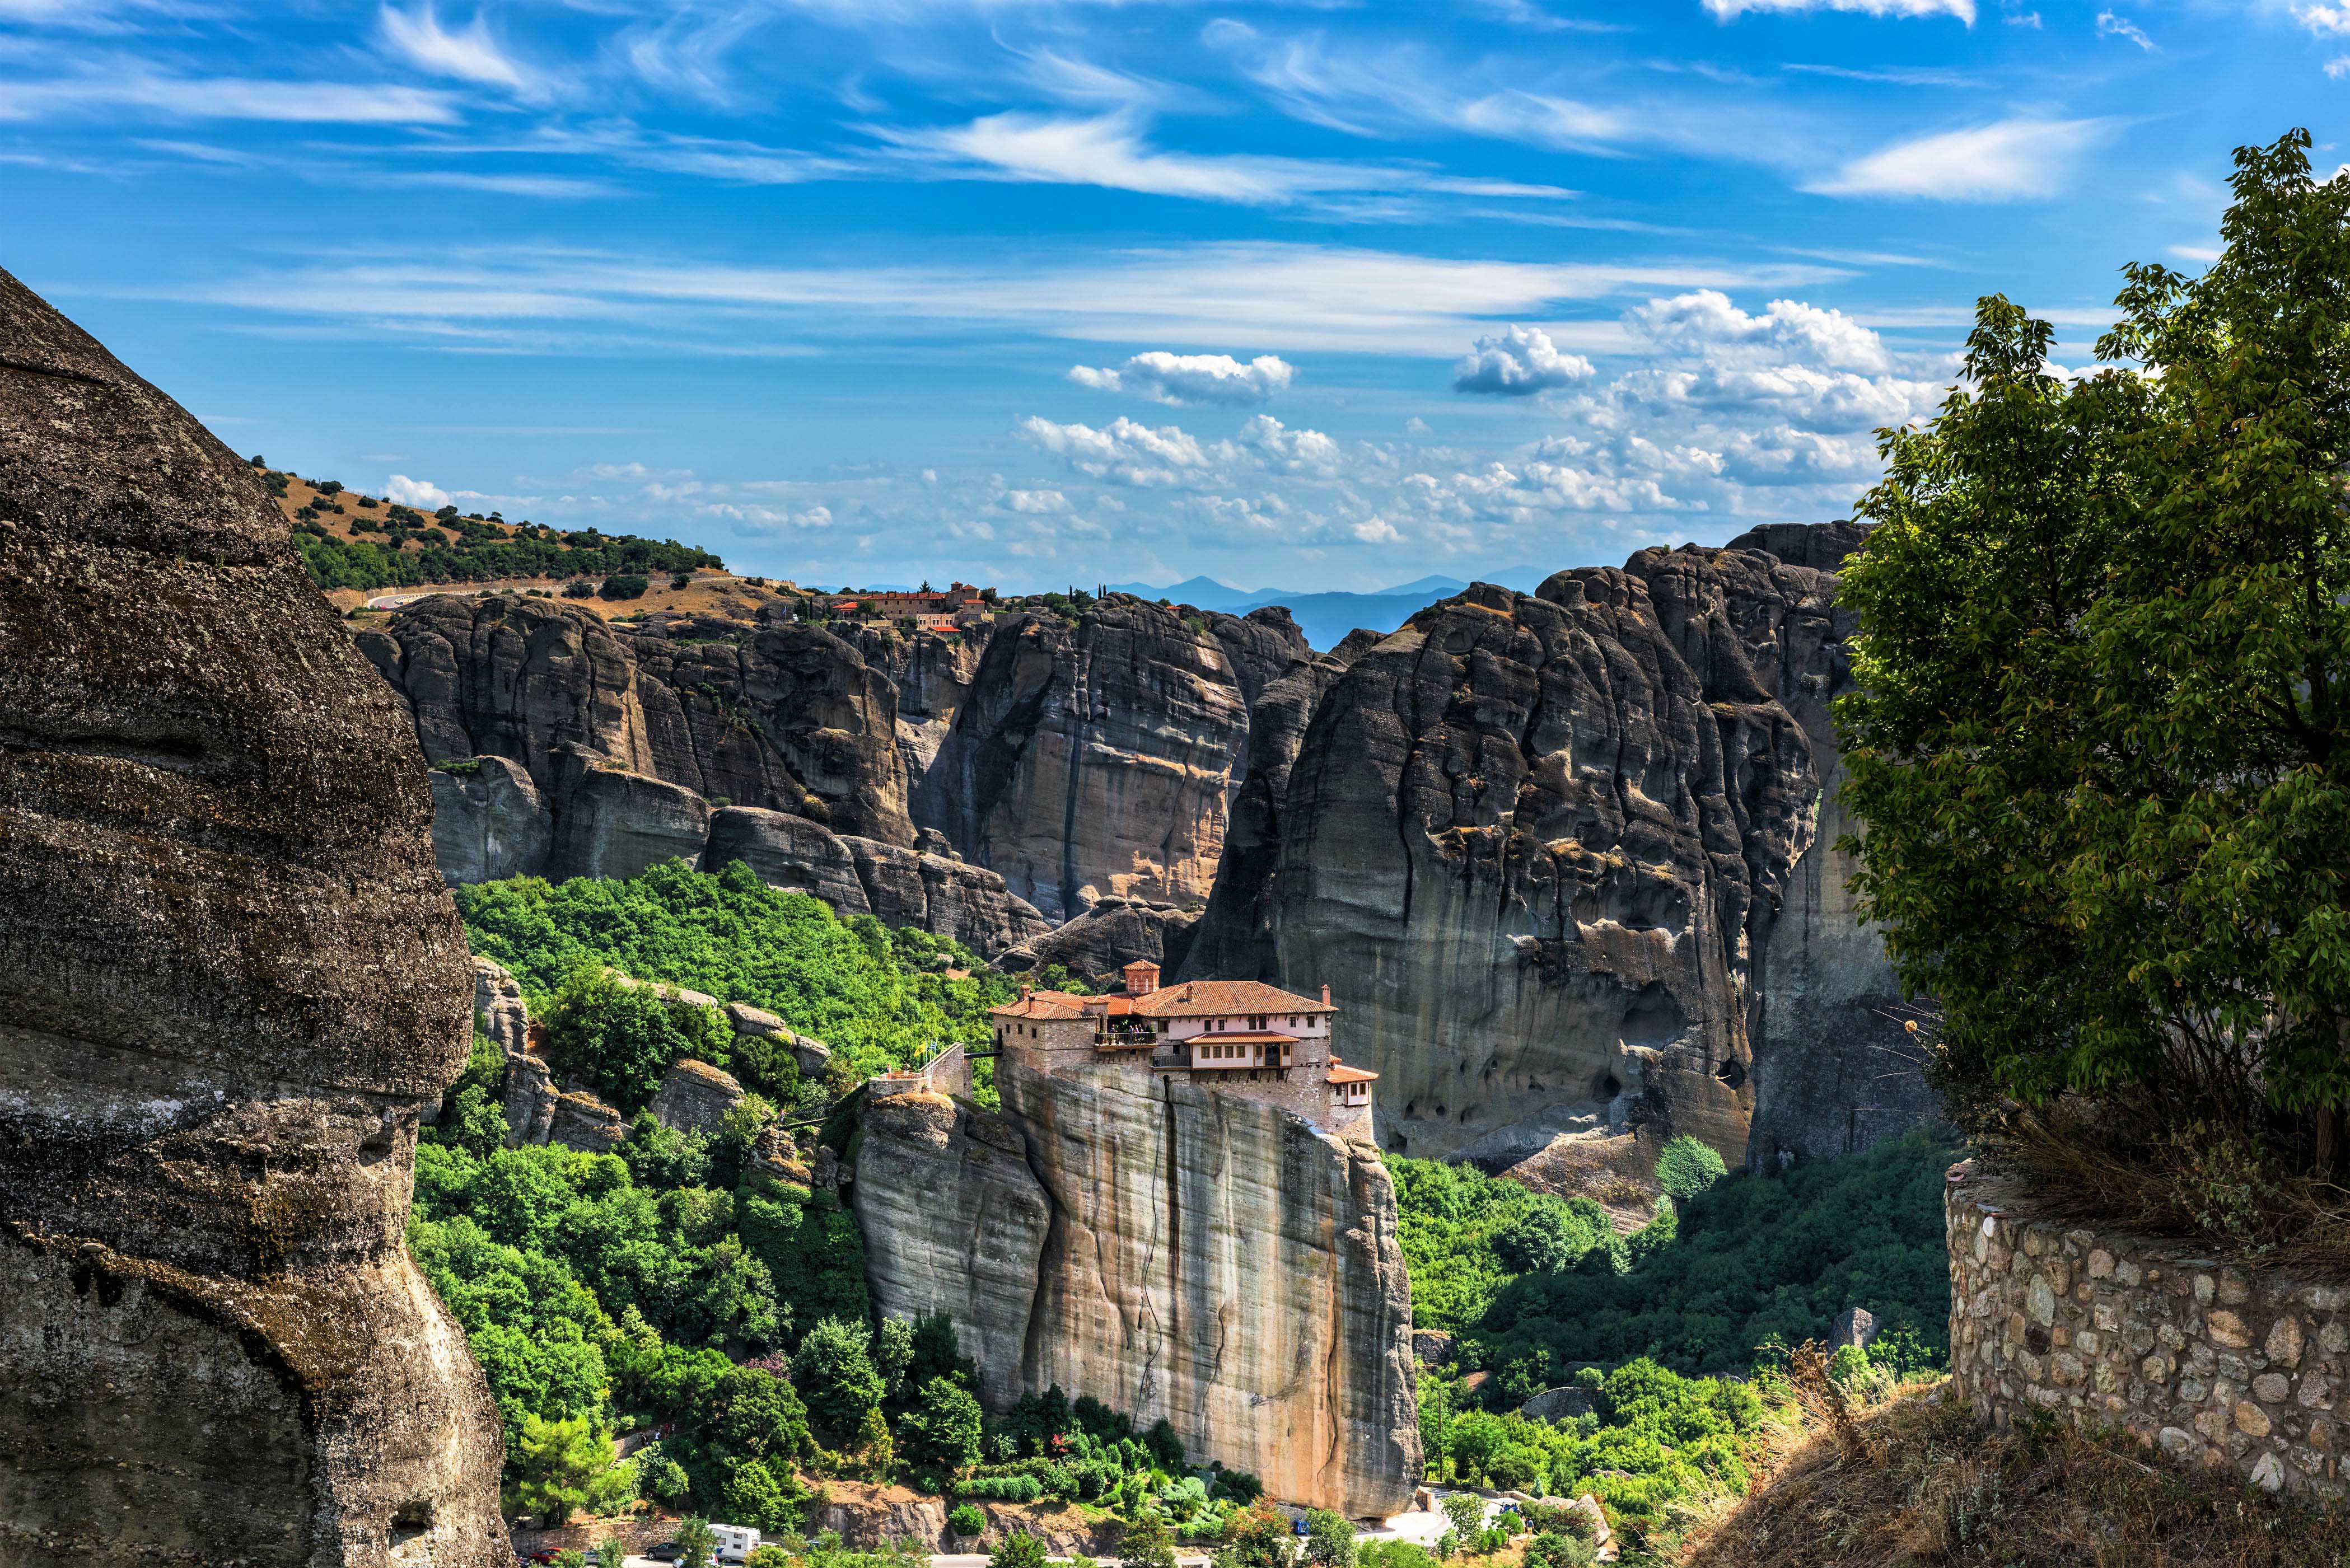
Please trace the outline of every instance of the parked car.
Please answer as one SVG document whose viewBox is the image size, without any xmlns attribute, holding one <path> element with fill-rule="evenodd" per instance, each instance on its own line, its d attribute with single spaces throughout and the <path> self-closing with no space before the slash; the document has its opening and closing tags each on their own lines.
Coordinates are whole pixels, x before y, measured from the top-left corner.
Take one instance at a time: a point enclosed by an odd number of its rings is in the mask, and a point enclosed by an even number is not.
<svg viewBox="0 0 2350 1568">
<path fill-rule="evenodd" d="M 678 1544 L 673 1540 L 661 1542 L 646 1550 L 644 1555 L 652 1560 L 665 1563 L 675 1562 L 679 1555 Z"/>
</svg>

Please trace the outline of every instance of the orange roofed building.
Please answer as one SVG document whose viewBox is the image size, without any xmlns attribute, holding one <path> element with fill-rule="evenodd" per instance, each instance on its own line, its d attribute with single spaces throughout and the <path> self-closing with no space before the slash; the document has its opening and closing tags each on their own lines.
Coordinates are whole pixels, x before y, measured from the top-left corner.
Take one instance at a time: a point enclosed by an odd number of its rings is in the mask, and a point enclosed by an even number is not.
<svg viewBox="0 0 2350 1568">
<path fill-rule="evenodd" d="M 1161 987 L 1156 964 L 1139 962 L 1125 966 L 1125 993 L 1097 996 L 1036 990 L 993 1011 L 996 1049 L 1045 1073 L 1122 1071 L 1190 1082 L 1277 1105 L 1333 1133 L 1373 1142 L 1371 1088 L 1378 1075 L 1344 1064 L 1332 1049 L 1336 1009 L 1325 986 L 1318 1001 L 1256 981 L 1193 981 Z"/>
</svg>

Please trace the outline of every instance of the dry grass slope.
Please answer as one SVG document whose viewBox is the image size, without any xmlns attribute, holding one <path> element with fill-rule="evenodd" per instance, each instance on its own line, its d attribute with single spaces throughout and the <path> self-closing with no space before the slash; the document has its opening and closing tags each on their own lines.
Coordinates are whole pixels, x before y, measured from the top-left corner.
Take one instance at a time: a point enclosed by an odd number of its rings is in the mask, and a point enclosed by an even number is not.
<svg viewBox="0 0 2350 1568">
<path fill-rule="evenodd" d="M 1684 1568 L 2340 1568 L 2350 1560 L 2350 1518 L 2265 1493 L 2224 1475 L 2180 1468 L 2121 1433 L 2076 1434 L 2054 1425 L 2008 1434 L 1987 1433 L 1939 1383 L 1912 1386 L 1862 1415 L 1842 1441 L 1826 1422 L 1812 1421 L 1785 1429 L 1767 1478 L 1750 1497 L 1732 1500 L 1691 1532 L 1679 1560 Z"/>
</svg>

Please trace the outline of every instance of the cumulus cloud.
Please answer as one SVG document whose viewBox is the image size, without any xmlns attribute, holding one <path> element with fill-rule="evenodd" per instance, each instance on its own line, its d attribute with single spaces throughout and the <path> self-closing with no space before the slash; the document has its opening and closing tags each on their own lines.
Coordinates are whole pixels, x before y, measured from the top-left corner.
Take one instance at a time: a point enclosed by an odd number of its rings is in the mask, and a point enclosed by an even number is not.
<svg viewBox="0 0 2350 1568">
<path fill-rule="evenodd" d="M 1717 19 L 1727 23 L 1746 13 L 1805 13 L 1824 10 L 1861 13 L 1880 17 L 1908 17 L 1953 16 L 1970 26 L 1977 17 L 1975 0 L 1704 0 L 1706 10 Z"/>
<path fill-rule="evenodd" d="M 1472 351 L 1456 362 L 1453 389 L 1461 393 L 1523 396 L 1566 386 L 1594 374 L 1590 361 L 1579 355 L 1561 353 L 1544 330 L 1512 326 L 1501 335 L 1478 337 Z"/>
<path fill-rule="evenodd" d="M 1852 196 L 1890 196 L 1981 202 L 2049 198 L 2064 189 L 2081 155 L 2111 134 L 2112 121 L 2104 119 L 2053 119 L 2020 118 L 1893 143 L 1846 164 L 1836 174 L 1804 187 L 1814 193 Z"/>
<path fill-rule="evenodd" d="M 1028 514 L 1066 514 L 1072 510 L 1071 503 L 1064 493 L 1058 490 L 1036 489 L 1011 489 L 1004 493 L 1000 504 L 1012 512 Z"/>
<path fill-rule="evenodd" d="M 1204 404 L 1243 405 L 1261 402 L 1292 385 L 1295 368 L 1274 355 L 1263 355 L 1244 363 L 1228 355 L 1179 355 L 1161 350 L 1132 355 L 1122 366 L 1107 368 L 1072 367 L 1067 379 L 1079 385 L 1101 390 L 1134 392 L 1155 401 L 1176 406 Z"/>
<path fill-rule="evenodd" d="M 454 503 L 450 493 L 430 483 L 394 473 L 389 476 L 384 494 L 391 503 L 433 511 Z"/>
<path fill-rule="evenodd" d="M 1065 459 L 1072 469 L 1097 481 L 1121 485 L 1143 487 L 1172 485 L 1187 475 L 1196 475 L 1208 469 L 1208 458 L 1198 441 L 1176 426 L 1149 427 L 1122 416 L 1099 430 L 1081 423 L 1059 424 L 1031 415 L 1019 424 L 1016 433 L 1045 452 Z"/>
<path fill-rule="evenodd" d="M 1890 368 L 1889 357 L 1878 335 L 1837 311 L 1786 299 L 1773 299 L 1760 317 L 1745 314 L 1720 291 L 1705 289 L 1652 301 L 1626 314 L 1627 328 L 1661 348 L 1684 352 L 1735 353 L 1817 361 L 1836 368 L 1877 374 Z"/>
<path fill-rule="evenodd" d="M 2336 0 L 2294 0 L 2290 8 L 2294 20 L 2311 32 L 2321 36 L 2350 34 L 2350 4 Z"/>
<path fill-rule="evenodd" d="M 1271 416 L 1260 414 L 1247 421 L 1232 442 L 1220 444 L 1219 455 L 1238 457 L 1275 472 L 1336 477 L 1341 462 L 1339 443 L 1324 432 L 1308 429 L 1289 430 Z"/>
<path fill-rule="evenodd" d="M 1368 544 L 1397 544 L 1404 542 L 1404 535 L 1384 518 L 1376 515 L 1352 525 L 1349 531 L 1353 538 L 1359 542 Z"/>
</svg>

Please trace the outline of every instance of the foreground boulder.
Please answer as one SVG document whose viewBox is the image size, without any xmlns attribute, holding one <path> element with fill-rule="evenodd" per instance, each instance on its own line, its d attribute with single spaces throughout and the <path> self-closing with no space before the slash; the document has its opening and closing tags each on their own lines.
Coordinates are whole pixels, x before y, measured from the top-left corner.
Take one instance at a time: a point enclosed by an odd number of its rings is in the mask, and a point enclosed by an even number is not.
<svg viewBox="0 0 2350 1568">
<path fill-rule="evenodd" d="M 396 1563 L 483 1568 L 512 1563 L 496 1511 L 502 1436 L 482 1373 L 403 1246 L 418 1120 L 465 1062 L 473 985 L 462 932 L 432 858 L 430 794 L 407 718 L 352 649 L 291 551 L 283 517 L 251 471 L 181 410 L 4 272 L 0 274 L 0 1562 L 278 1568 Z"/>
</svg>

